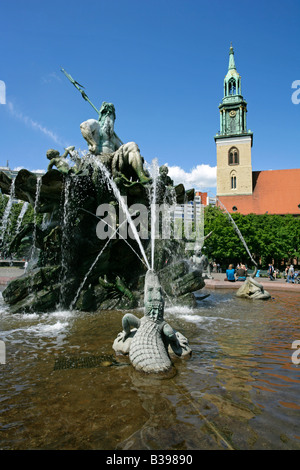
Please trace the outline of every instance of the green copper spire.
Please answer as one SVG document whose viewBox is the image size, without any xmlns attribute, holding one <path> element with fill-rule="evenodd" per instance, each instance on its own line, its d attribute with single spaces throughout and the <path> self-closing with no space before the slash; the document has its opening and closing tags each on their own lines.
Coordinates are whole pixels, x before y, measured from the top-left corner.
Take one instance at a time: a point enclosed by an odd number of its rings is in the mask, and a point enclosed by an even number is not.
<svg viewBox="0 0 300 470">
<path fill-rule="evenodd" d="M 230 47 L 229 54 L 229 62 L 228 71 L 233 70 L 233 69 L 236 70 L 236 67 L 234 57 L 234 51 L 232 46 L 232 42 Z"/>
<path fill-rule="evenodd" d="M 229 60 L 228 71 L 224 79 L 223 94 L 223 98 L 222 102 L 219 106 L 220 114 L 220 131 L 216 136 L 216 138 L 233 137 L 243 135 L 252 135 L 251 131 L 247 130 L 246 114 L 247 112 L 247 104 L 242 95 L 241 86 L 241 76 L 237 71 L 234 56 L 234 51 L 231 43 L 229 51 Z"/>
</svg>

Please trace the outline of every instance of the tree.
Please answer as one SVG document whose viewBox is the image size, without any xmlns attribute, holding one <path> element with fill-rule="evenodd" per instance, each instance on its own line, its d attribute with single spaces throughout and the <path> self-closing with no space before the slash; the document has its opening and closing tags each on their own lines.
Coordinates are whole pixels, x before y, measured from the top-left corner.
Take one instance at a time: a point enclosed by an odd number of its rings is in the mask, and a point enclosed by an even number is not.
<svg viewBox="0 0 300 470">
<path fill-rule="evenodd" d="M 232 217 L 243 237 L 251 254 L 256 261 L 260 261 L 263 268 L 274 260 L 276 266 L 280 267 L 282 260 L 289 260 L 299 257 L 300 253 L 300 218 L 289 215 L 279 215 L 265 214 L 261 215 L 253 214 L 243 215 L 239 213 L 234 213 Z M 204 251 L 209 257 L 217 259 L 222 264 L 227 265 L 230 263 L 236 264 L 240 262 L 247 264 L 251 263 L 249 256 L 241 240 L 235 231 L 234 226 L 226 213 L 221 208 L 210 206 L 205 207 L 205 235 L 213 229 L 213 233 L 210 238 L 206 240 Z"/>
</svg>

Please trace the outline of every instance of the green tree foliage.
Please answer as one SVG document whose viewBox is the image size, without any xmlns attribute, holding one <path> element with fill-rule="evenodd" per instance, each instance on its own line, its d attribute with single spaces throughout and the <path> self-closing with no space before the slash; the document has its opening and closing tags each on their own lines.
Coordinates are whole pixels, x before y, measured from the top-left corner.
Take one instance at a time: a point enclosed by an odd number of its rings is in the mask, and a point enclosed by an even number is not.
<svg viewBox="0 0 300 470">
<path fill-rule="evenodd" d="M 276 266 L 280 267 L 282 259 L 287 261 L 300 256 L 300 218 L 289 215 L 282 216 L 278 215 L 265 214 L 261 215 L 251 214 L 243 216 L 239 213 L 231 214 L 243 237 L 254 259 L 264 267 L 274 260 Z M 217 207 L 207 206 L 205 209 L 205 235 L 212 231 L 214 232 L 206 241 L 204 251 L 210 258 L 218 260 L 224 267 L 231 263 L 236 264 L 241 262 L 246 264 L 251 265 L 251 261 L 242 242 L 236 232 L 226 212 Z"/>
</svg>

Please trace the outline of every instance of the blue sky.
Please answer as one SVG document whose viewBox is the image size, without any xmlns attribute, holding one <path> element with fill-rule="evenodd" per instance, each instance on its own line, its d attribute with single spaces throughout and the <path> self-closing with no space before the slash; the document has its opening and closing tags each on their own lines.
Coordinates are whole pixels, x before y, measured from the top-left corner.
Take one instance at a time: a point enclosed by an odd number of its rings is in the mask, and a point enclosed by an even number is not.
<svg viewBox="0 0 300 470">
<path fill-rule="evenodd" d="M 92 0 L 88 3 L 81 0 L 53 0 L 49 2 L 30 0 L 3 0 L 0 9 L 0 79 L 6 84 L 6 104 L 0 104 L 0 165 L 5 166 L 8 159 L 10 168 L 24 167 L 30 170 L 47 169 L 46 150 L 56 148 L 62 153 L 65 146 L 75 145 L 78 150 L 87 150 L 86 143 L 81 135 L 79 125 L 84 120 L 97 117 L 96 113 L 60 71 L 61 66 L 84 86 L 89 99 L 99 108 L 103 100 L 114 103 L 117 116 L 115 126 L 116 132 L 124 142 L 133 141 L 137 142 L 146 161 L 158 158 L 160 164 L 167 163 L 176 182 L 181 179 L 185 186 L 214 192 L 216 157 L 214 136 L 219 129 L 219 115 L 218 106 L 222 99 L 223 80 L 228 68 L 228 54 L 231 40 L 234 48 L 237 71 L 242 75 L 242 93 L 248 104 L 248 127 L 254 134 L 252 157 L 253 170 L 299 168 L 300 105 L 292 104 L 292 83 L 300 78 L 299 44 L 300 40 L 300 0 L 271 1 L 171 0 Z"/>
</svg>

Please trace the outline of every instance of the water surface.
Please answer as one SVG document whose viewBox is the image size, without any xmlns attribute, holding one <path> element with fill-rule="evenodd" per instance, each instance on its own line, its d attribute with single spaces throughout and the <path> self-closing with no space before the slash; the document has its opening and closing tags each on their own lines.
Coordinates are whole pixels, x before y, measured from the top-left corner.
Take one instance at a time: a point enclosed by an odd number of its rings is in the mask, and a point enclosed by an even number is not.
<svg viewBox="0 0 300 470">
<path fill-rule="evenodd" d="M 35 313 L 11 315 L 1 299 L 0 314 L 0 339 L 6 343 L 6 364 L 0 364 L 0 449 L 149 449 L 153 450 L 232 449 L 300 449 L 300 367 L 292 362 L 292 342 L 300 339 L 300 295 L 282 292 L 276 293 L 272 300 L 252 302 L 236 298 L 234 291 L 229 290 L 224 293 L 213 292 L 194 309 L 179 307 L 165 309 L 165 319 L 188 338 L 194 355 L 188 360 L 175 360 L 176 376 L 164 380 L 142 375 L 133 370 L 127 359 L 115 358 L 112 348 L 113 341 L 121 329 L 121 320 L 125 312 L 107 311 L 92 313 L 61 311 L 39 315 Z M 135 311 L 135 315 L 142 316 L 142 311 Z"/>
</svg>

